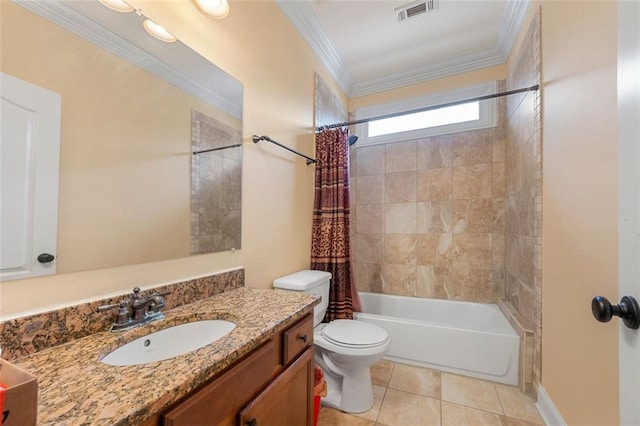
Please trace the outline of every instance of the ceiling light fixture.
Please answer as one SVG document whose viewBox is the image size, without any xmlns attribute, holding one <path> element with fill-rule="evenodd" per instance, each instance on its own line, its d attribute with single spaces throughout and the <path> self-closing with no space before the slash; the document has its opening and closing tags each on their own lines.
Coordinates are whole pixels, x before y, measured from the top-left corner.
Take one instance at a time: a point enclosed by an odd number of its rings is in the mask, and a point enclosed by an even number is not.
<svg viewBox="0 0 640 426">
<path fill-rule="evenodd" d="M 123 0 L 97 0 L 102 4 L 108 8 L 115 11 L 120 12 L 127 13 L 133 11 L 135 9 Z"/>
<path fill-rule="evenodd" d="M 208 17 L 219 19 L 225 18 L 229 13 L 230 6 L 229 5 L 228 0 L 192 0 L 195 5 L 199 11 Z"/>
<path fill-rule="evenodd" d="M 146 31 L 151 35 L 157 39 L 166 42 L 174 42 L 178 39 L 162 27 L 154 22 L 147 18 L 143 22 L 143 26 Z"/>
</svg>

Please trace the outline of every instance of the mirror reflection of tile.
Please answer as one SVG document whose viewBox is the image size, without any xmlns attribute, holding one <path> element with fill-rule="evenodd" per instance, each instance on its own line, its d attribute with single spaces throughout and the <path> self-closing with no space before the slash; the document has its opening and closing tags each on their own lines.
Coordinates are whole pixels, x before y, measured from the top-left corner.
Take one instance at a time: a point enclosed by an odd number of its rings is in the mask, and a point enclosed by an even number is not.
<svg viewBox="0 0 640 426">
<path fill-rule="evenodd" d="M 216 148 L 225 148 L 192 156 L 191 187 L 191 254 L 201 254 L 241 248 L 241 218 L 242 146 L 226 148 L 223 147 L 241 144 L 241 131 L 193 109 L 191 119 L 192 127 L 192 152 Z"/>
</svg>

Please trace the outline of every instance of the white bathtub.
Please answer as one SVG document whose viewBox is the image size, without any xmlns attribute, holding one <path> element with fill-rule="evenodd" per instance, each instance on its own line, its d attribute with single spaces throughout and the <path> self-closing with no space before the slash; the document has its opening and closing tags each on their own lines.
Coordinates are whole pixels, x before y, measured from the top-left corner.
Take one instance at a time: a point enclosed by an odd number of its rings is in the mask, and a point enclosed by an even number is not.
<svg viewBox="0 0 640 426">
<path fill-rule="evenodd" d="M 417 298 L 359 292 L 362 302 L 363 312 L 355 314 L 356 319 L 376 324 L 386 329 L 390 336 L 391 346 L 385 358 L 394 361 L 427 367 L 445 371 L 517 386 L 518 378 L 519 352 L 519 337 L 510 325 L 497 305 L 435 299 Z"/>
</svg>

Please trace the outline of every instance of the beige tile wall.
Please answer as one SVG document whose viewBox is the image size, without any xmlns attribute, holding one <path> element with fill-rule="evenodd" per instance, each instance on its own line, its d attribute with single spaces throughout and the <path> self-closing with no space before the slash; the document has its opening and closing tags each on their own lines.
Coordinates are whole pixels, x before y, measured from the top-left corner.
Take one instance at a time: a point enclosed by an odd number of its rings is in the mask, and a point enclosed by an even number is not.
<svg viewBox="0 0 640 426">
<path fill-rule="evenodd" d="M 541 318 L 541 219 L 542 172 L 540 91 L 507 97 L 507 124 L 505 181 L 506 185 L 505 202 L 505 226 L 506 252 L 505 266 L 506 278 L 505 305 L 524 328 L 533 331 L 533 388 L 528 390 L 536 391 L 540 378 Z M 540 82 L 540 24 L 539 14 L 533 21 L 524 38 L 509 69 L 506 84 L 509 90 L 532 85 Z"/>
<path fill-rule="evenodd" d="M 314 125 L 317 127 L 347 121 L 348 116 L 346 103 L 334 93 L 327 83 L 324 81 L 318 73 L 314 73 Z"/>
<path fill-rule="evenodd" d="M 192 154 L 191 167 L 191 255 L 210 253 L 241 248 L 242 166 L 242 146 L 193 155 Z M 192 111 L 192 150 L 196 151 L 242 144 L 241 131 L 197 111 Z"/>
<path fill-rule="evenodd" d="M 351 167 L 352 247 L 355 279 L 358 290 L 418 297 L 429 297 L 494 303 L 504 290 L 505 237 L 505 201 L 504 132 L 497 127 L 493 128 L 380 145 L 351 148 Z M 499 102 L 502 117 L 505 110 L 505 102 L 502 98 Z"/>
</svg>

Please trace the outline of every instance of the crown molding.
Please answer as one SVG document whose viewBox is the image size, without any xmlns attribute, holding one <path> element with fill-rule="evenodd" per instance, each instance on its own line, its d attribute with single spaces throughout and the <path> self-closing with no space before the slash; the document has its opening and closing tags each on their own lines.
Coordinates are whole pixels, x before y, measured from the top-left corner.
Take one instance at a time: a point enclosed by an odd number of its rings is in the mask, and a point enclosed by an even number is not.
<svg viewBox="0 0 640 426">
<path fill-rule="evenodd" d="M 326 35 L 313 11 L 312 7 L 306 2 L 276 0 L 280 7 L 311 46 L 316 54 L 330 71 L 347 95 L 352 98 L 381 92 L 448 76 L 503 64 L 507 61 L 514 42 L 520 29 L 529 4 L 529 0 L 507 0 L 500 27 L 494 45 L 488 48 L 459 56 L 453 59 L 429 63 L 423 66 L 377 78 L 354 82 L 346 69 L 344 62 Z"/>
<path fill-rule="evenodd" d="M 483 50 L 459 56 L 453 59 L 434 62 L 424 66 L 374 79 L 367 80 L 355 83 L 353 86 L 349 96 L 353 98 L 381 92 L 424 82 L 453 75 L 501 64 L 505 62 L 500 54 L 496 54 L 494 47 Z"/>
<path fill-rule="evenodd" d="M 59 1 L 46 1 L 12 0 L 16 4 L 54 23 L 97 46 L 106 50 L 138 67 L 150 72 L 158 77 L 200 99 L 219 108 L 237 118 L 242 119 L 242 93 L 241 84 L 207 60 L 180 42 L 179 48 L 173 44 L 160 44 L 154 40 L 147 46 L 134 36 L 125 32 L 115 32 L 106 26 L 74 9 L 69 5 Z M 182 63 L 170 63 L 168 59 L 160 58 L 162 52 L 175 48 L 173 54 L 177 56 L 193 54 L 198 55 L 198 64 L 211 69 L 200 70 L 193 72 L 188 68 L 194 65 L 193 61 Z M 224 75 L 240 87 L 239 96 L 236 90 L 230 90 L 228 97 L 222 96 L 207 76 L 216 75 Z M 132 21 L 132 25 L 142 29 L 142 19 L 134 13 L 118 15 L 120 29 L 126 28 L 123 24 L 127 18 Z M 150 51 L 157 44 L 157 52 Z"/>
<path fill-rule="evenodd" d="M 503 58 L 503 63 L 506 63 L 508 59 L 515 41 L 520 31 L 530 2 L 530 0 L 509 0 L 507 3 L 497 37 L 496 46 Z"/>
<path fill-rule="evenodd" d="M 352 77 L 348 71 L 341 56 L 337 51 L 329 39 L 316 16 L 310 4 L 304 1 L 280 0 L 276 0 L 276 3 L 311 47 L 314 52 L 329 71 L 346 94 L 349 94 L 354 82 Z"/>
</svg>

